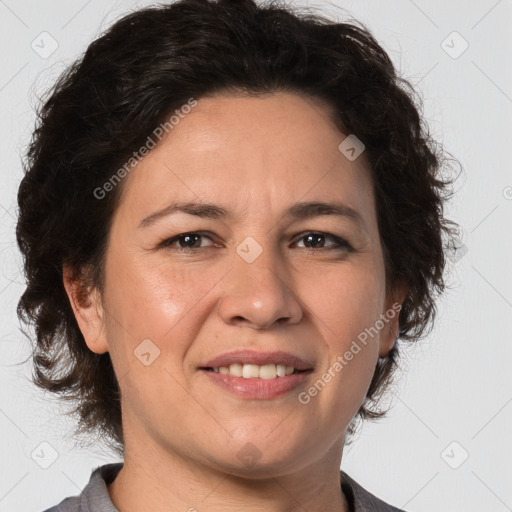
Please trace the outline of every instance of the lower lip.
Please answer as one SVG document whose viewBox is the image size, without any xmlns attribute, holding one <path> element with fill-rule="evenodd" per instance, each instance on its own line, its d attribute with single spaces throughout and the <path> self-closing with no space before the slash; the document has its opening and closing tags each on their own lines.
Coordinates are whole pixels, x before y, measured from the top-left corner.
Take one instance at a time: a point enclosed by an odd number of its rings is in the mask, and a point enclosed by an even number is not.
<svg viewBox="0 0 512 512">
<path fill-rule="evenodd" d="M 257 399 L 261 400 L 277 398 L 293 390 L 305 382 L 311 373 L 311 371 L 303 372 L 283 377 L 278 377 L 271 379 L 249 378 L 238 377 L 201 369 L 201 371 L 216 384 L 240 397 L 248 399 Z"/>
</svg>

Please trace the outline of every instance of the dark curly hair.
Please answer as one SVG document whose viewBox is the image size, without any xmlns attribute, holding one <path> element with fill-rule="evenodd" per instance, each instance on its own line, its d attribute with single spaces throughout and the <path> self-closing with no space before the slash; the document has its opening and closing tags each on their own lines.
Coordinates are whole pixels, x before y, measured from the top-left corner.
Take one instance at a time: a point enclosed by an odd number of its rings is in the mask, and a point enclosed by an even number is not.
<svg viewBox="0 0 512 512">
<path fill-rule="evenodd" d="M 167 5 L 160 4 L 125 15 L 89 46 L 83 56 L 64 71 L 38 108 L 36 126 L 23 163 L 25 174 L 18 191 L 19 215 L 16 238 L 23 257 L 27 286 L 18 304 L 18 318 L 35 329 L 36 341 L 33 347 L 33 382 L 42 389 L 56 393 L 76 406 L 70 413 L 80 415 L 76 433 L 98 434 L 100 440 L 108 439 L 116 452 L 124 456 L 120 391 L 109 353 L 97 354 L 87 348 L 63 285 L 63 264 L 71 266 L 76 280 L 102 291 L 104 254 L 111 221 L 123 189 L 122 182 L 99 201 L 94 194 L 168 116 L 190 99 L 217 93 L 259 95 L 281 91 L 299 94 L 304 98 L 321 99 L 332 107 L 337 125 L 345 134 L 355 134 L 364 144 L 374 183 L 379 232 L 383 249 L 388 291 L 401 279 L 410 287 L 399 315 L 399 339 L 415 342 L 430 332 L 436 311 L 436 298 L 446 287 L 443 275 L 448 254 L 445 239 L 455 238 L 457 225 L 444 217 L 443 210 L 453 182 L 443 171 L 451 160 L 432 138 L 420 113 L 422 105 L 410 83 L 398 76 L 388 55 L 360 22 L 342 23 L 276 2 L 257 4 L 252 0 L 183 0 Z M 385 358 L 379 358 L 367 397 L 354 419 L 377 418 L 385 413 L 377 407 L 397 365 L 398 343 Z"/>
</svg>

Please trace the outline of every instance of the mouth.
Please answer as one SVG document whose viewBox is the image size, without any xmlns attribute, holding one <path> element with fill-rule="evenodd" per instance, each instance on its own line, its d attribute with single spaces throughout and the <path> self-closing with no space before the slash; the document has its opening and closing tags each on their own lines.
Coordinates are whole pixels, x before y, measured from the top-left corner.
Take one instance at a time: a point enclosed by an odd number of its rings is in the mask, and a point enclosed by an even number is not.
<svg viewBox="0 0 512 512">
<path fill-rule="evenodd" d="M 250 350 L 237 350 L 222 354 L 209 360 L 204 362 L 199 369 L 236 377 L 269 379 L 280 378 L 299 373 L 313 370 L 313 364 L 308 360 L 287 352 L 281 351 L 270 351 L 266 352 Z"/>
<path fill-rule="evenodd" d="M 264 365 L 267 366 L 276 366 L 275 370 L 259 369 L 257 365 L 244 365 L 238 364 L 233 368 L 236 375 L 230 374 L 232 366 L 228 367 L 219 367 L 217 372 L 215 367 L 209 367 L 201 368 L 203 375 L 207 377 L 209 382 L 217 386 L 231 394 L 243 399 L 252 400 L 271 400 L 283 397 L 290 396 L 290 393 L 300 387 L 307 385 L 312 369 L 304 370 L 298 370 L 291 367 L 291 373 L 289 368 L 288 373 L 281 377 L 277 375 L 277 367 L 281 365 Z M 213 390 L 209 387 L 205 388 L 210 397 Z M 229 373 L 221 373 L 220 368 L 226 368 Z M 242 375 L 239 375 L 241 369 L 237 367 L 242 365 Z M 257 369 L 260 373 L 256 376 Z M 244 377 L 244 368 L 246 376 Z"/>
<path fill-rule="evenodd" d="M 260 400 L 268 400 L 286 396 L 300 386 L 306 385 L 314 368 L 309 360 L 283 351 L 263 352 L 248 350 L 239 350 L 223 354 L 203 363 L 198 369 L 208 378 L 209 382 L 243 399 Z"/>
<path fill-rule="evenodd" d="M 291 366 L 280 364 L 270 363 L 272 364 L 259 365 L 247 363 L 234 363 L 228 366 L 210 367 L 201 367 L 200 369 L 210 372 L 218 373 L 235 377 L 240 377 L 246 379 L 258 379 L 269 380 L 294 375 L 301 373 L 307 373 L 312 371 L 312 369 L 308 369 L 300 370 Z"/>
</svg>

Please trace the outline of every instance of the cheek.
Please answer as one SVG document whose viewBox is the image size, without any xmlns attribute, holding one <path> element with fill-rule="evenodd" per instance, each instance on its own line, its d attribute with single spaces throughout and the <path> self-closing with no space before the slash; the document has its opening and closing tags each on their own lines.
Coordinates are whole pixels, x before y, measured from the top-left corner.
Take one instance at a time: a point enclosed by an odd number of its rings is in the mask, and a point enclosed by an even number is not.
<svg viewBox="0 0 512 512">
<path fill-rule="evenodd" d="M 180 364 L 192 340 L 196 338 L 202 325 L 206 320 L 210 303 L 208 295 L 225 272 L 218 268 L 210 269 L 206 272 L 193 264 L 171 265 L 164 257 L 155 263 L 149 263 L 148 259 L 124 254 L 113 255 L 107 263 L 106 303 L 109 313 L 107 317 L 108 339 L 113 341 L 113 355 L 116 359 L 120 370 L 124 373 L 129 369 L 138 368 L 141 364 L 133 357 L 142 341 L 149 339 L 156 346 L 155 351 L 160 353 L 154 364 L 176 369 Z"/>
<path fill-rule="evenodd" d="M 191 287 L 189 278 L 181 273 L 168 267 L 163 263 L 149 265 L 138 257 L 112 257 L 107 268 L 110 278 L 107 284 L 107 295 L 108 302 L 122 325 L 129 333 L 136 337 L 147 337 L 151 334 L 159 339 L 172 329 L 197 301 L 202 291 L 200 286 Z"/>
<path fill-rule="evenodd" d="M 186 398 L 181 387 L 171 376 L 181 372 L 181 364 L 189 343 L 196 336 L 198 308 L 194 308 L 208 289 L 203 282 L 200 286 L 190 286 L 190 277 L 171 270 L 163 264 L 152 265 L 137 263 L 136 259 L 112 257 L 107 268 L 109 279 L 105 295 L 107 306 L 111 314 L 107 314 L 106 331 L 116 375 L 127 404 L 144 416 L 153 410 L 158 411 L 162 405 L 162 397 L 166 396 L 170 402 Z"/>
<path fill-rule="evenodd" d="M 341 410 L 351 410 L 363 400 L 373 375 L 378 358 L 379 336 L 374 329 L 382 311 L 384 296 L 384 284 L 378 271 L 373 271 L 368 267 L 359 271 L 353 268 L 336 276 L 332 275 L 324 280 L 324 292 L 316 294 L 310 304 L 315 304 L 315 313 L 321 321 L 318 325 L 323 331 L 323 337 L 327 343 L 329 356 L 328 365 L 323 380 L 335 382 L 334 386 L 336 399 Z"/>
<path fill-rule="evenodd" d="M 374 324 L 378 319 L 384 303 L 384 283 L 379 269 L 369 265 L 348 266 L 324 275 L 319 279 L 315 279 L 313 284 L 307 284 L 308 290 L 304 294 L 316 315 L 321 319 L 325 329 L 327 339 L 333 340 L 340 350 L 343 350 L 345 345 Z"/>
</svg>

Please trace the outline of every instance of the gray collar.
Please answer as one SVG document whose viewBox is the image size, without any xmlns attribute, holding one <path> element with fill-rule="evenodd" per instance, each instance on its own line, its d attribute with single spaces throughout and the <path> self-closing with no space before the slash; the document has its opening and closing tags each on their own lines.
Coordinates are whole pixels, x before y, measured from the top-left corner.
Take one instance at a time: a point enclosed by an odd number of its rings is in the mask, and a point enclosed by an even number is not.
<svg viewBox="0 0 512 512">
<path fill-rule="evenodd" d="M 381 500 L 364 488 L 343 471 L 340 470 L 340 479 L 342 489 L 349 502 L 351 512 L 405 512 L 402 510 L 394 507 Z"/>
</svg>

